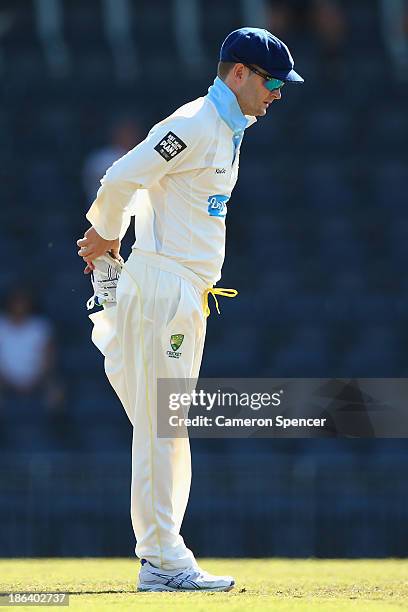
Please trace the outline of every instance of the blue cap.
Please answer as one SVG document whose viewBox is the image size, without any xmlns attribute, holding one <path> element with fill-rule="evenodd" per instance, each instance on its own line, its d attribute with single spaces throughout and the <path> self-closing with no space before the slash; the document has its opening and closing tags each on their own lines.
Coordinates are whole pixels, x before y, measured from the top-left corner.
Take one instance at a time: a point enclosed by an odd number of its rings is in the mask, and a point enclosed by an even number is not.
<svg viewBox="0 0 408 612">
<path fill-rule="evenodd" d="M 265 29 L 246 27 L 234 31 L 229 34 L 224 41 L 221 47 L 220 54 L 220 61 L 250 64 L 255 64 L 264 70 L 273 77 L 284 81 L 304 83 L 304 79 L 297 73 L 293 70 L 294 62 L 289 50 L 285 43 Z"/>
</svg>

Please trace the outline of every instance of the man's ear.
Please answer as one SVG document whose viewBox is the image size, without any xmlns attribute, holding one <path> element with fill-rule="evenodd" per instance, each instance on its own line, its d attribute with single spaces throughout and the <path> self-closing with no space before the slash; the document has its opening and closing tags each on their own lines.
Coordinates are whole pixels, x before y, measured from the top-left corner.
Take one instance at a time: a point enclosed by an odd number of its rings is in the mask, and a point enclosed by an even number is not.
<svg viewBox="0 0 408 612">
<path fill-rule="evenodd" d="M 234 78 L 238 81 L 241 82 L 245 75 L 245 71 L 246 69 L 243 63 L 238 63 L 236 64 L 235 64 L 232 70 Z"/>
</svg>

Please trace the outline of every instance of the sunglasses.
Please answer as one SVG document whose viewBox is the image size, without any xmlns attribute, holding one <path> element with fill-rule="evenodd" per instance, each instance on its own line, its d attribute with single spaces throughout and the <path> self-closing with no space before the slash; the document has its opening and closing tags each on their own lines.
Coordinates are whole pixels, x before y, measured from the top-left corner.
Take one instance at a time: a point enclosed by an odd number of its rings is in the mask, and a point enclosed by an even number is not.
<svg viewBox="0 0 408 612">
<path fill-rule="evenodd" d="M 247 64 L 243 64 L 254 73 L 260 76 L 266 80 L 265 86 L 269 91 L 273 91 L 279 89 L 284 86 L 285 82 L 281 80 L 275 78 L 258 70 L 259 69 Z"/>
</svg>

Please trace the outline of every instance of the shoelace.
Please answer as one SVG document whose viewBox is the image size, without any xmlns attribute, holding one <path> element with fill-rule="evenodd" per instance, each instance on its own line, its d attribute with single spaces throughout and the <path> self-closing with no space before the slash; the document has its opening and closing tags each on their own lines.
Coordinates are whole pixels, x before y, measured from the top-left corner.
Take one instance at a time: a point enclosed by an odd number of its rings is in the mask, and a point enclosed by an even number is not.
<svg viewBox="0 0 408 612">
<path fill-rule="evenodd" d="M 238 295 L 238 291 L 234 289 L 220 288 L 212 287 L 214 288 L 209 288 L 204 291 L 203 300 L 203 304 L 204 312 L 206 319 L 210 314 L 210 309 L 208 301 L 208 295 L 210 294 L 213 296 L 218 314 L 220 314 L 220 311 L 216 295 L 225 296 L 223 297 L 233 298 Z"/>
</svg>

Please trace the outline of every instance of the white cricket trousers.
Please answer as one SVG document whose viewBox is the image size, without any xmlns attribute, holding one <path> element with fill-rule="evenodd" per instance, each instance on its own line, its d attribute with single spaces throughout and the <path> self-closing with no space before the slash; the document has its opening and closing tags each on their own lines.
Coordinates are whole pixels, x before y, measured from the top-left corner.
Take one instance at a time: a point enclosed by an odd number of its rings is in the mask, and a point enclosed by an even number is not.
<svg viewBox="0 0 408 612">
<path fill-rule="evenodd" d="M 163 256 L 146 253 L 135 249 L 125 264 L 117 287 L 117 304 L 89 316 L 94 324 L 92 340 L 105 356 L 105 371 L 133 426 L 131 504 L 131 518 L 136 540 L 136 555 L 163 569 L 187 568 L 196 564 L 193 553 L 186 547 L 180 531 L 189 495 L 191 479 L 191 464 L 189 438 L 157 438 L 157 422 L 156 403 L 158 378 L 198 378 L 205 338 L 206 320 L 203 310 L 203 294 L 206 287 L 202 280 L 183 266 Z M 184 336 L 180 346 L 175 352 L 170 345 L 172 335 Z"/>
</svg>

